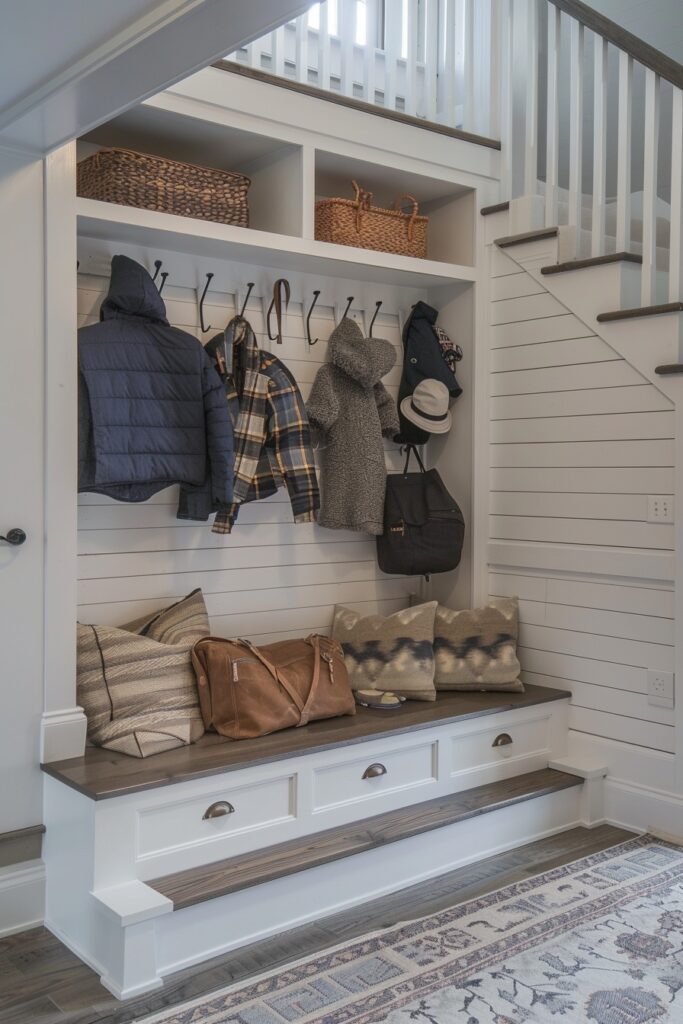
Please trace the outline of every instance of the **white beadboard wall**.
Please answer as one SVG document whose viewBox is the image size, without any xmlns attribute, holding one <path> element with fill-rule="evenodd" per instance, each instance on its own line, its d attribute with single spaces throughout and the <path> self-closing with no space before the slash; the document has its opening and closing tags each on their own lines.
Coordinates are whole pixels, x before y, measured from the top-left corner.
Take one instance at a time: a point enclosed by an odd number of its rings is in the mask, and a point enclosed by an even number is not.
<svg viewBox="0 0 683 1024">
<path fill-rule="evenodd" d="M 95 494 L 79 495 L 79 621 L 118 625 L 178 599 L 200 586 L 204 594 L 215 635 L 242 636 L 259 643 L 330 630 L 335 603 L 344 603 L 366 613 L 388 614 L 408 605 L 409 595 L 417 590 L 417 582 L 407 578 L 383 575 L 377 567 L 374 538 L 362 533 L 329 530 L 310 524 L 294 525 L 287 491 L 281 488 L 273 498 L 244 506 L 231 536 L 213 535 L 209 524 L 189 524 L 176 520 L 177 488 L 169 488 L 142 504 L 123 504 Z M 327 357 L 327 340 L 334 326 L 335 310 L 317 306 L 311 319 L 312 337 L 321 339 L 312 348 L 307 345 L 300 305 L 292 303 L 283 319 L 283 345 L 268 341 L 261 299 L 252 299 L 246 312 L 262 347 L 274 351 L 294 374 L 306 399 L 318 368 Z M 167 284 L 163 292 L 170 323 L 200 337 L 196 291 Z M 78 308 L 80 326 L 96 322 L 109 279 L 79 273 Z M 382 309 L 372 332 L 391 341 L 397 349 L 397 365 L 384 382 L 396 398 L 399 384 L 401 345 L 398 313 Z M 235 296 L 210 290 L 205 305 L 205 322 L 214 328 L 203 339 L 209 339 L 235 315 Z M 394 470 L 402 464 L 397 446 L 387 442 L 387 465 Z M 358 319 L 362 312 L 351 310 Z"/>
<path fill-rule="evenodd" d="M 647 669 L 674 670 L 673 525 L 647 523 L 648 494 L 674 494 L 674 415 L 672 403 L 502 251 L 491 247 L 490 392 L 490 594 L 520 596 L 520 655 L 524 681 L 572 690 L 570 728 L 579 734 L 615 742 L 626 748 L 662 752 L 663 757 L 674 753 L 674 712 L 647 703 Z"/>
</svg>

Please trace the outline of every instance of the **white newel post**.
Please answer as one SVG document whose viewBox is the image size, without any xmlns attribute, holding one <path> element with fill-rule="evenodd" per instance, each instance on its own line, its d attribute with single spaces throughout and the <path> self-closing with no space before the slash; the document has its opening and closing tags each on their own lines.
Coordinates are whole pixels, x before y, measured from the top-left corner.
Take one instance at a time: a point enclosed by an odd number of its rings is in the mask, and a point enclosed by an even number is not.
<svg viewBox="0 0 683 1024">
<path fill-rule="evenodd" d="M 76 705 L 76 642 L 77 592 L 76 569 L 77 543 L 77 312 L 75 278 L 77 254 L 76 240 L 75 185 L 76 144 L 71 143 L 45 158 L 44 208 L 45 212 L 45 467 L 44 704 L 41 735 L 41 761 L 49 761 L 82 755 L 85 743 L 86 721 L 82 709 Z"/>
</svg>

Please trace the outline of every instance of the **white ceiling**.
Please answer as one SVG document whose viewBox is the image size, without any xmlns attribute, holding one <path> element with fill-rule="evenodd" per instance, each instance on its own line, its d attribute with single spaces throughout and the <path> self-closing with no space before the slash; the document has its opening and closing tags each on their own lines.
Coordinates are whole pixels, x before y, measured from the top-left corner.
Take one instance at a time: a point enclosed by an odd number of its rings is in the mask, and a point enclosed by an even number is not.
<svg viewBox="0 0 683 1024">
<path fill-rule="evenodd" d="M 77 136 L 288 20 L 310 6 L 304 0 L 177 0 L 0 0 L 0 143 L 42 154 Z"/>
</svg>

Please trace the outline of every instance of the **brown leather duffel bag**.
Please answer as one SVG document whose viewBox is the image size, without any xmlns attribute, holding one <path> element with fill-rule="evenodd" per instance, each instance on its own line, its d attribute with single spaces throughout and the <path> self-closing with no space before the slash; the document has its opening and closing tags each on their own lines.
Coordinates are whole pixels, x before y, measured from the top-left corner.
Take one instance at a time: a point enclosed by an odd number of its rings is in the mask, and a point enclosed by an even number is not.
<svg viewBox="0 0 683 1024">
<path fill-rule="evenodd" d="M 286 640 L 258 648 L 246 640 L 205 637 L 193 647 L 192 659 L 197 679 L 200 707 L 206 729 L 233 739 L 253 738 L 294 726 L 306 725 L 311 720 L 356 714 L 356 707 L 340 645 L 328 637 L 312 635 L 304 639 Z"/>
</svg>

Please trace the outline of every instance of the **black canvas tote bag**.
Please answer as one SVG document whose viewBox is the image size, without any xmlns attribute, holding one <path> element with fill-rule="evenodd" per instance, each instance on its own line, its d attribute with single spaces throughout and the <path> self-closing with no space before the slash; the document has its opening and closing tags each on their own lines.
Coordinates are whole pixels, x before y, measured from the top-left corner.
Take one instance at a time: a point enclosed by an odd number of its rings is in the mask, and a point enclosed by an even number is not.
<svg viewBox="0 0 683 1024">
<path fill-rule="evenodd" d="M 460 562 L 465 528 L 464 518 L 458 504 L 449 493 L 436 469 L 426 471 L 418 453 L 413 446 L 408 446 L 404 473 L 388 475 L 384 514 L 384 533 L 376 538 L 379 569 L 388 574 L 417 575 L 427 576 L 455 569 Z M 414 452 L 420 468 L 420 472 L 408 472 L 410 456 Z"/>
</svg>

